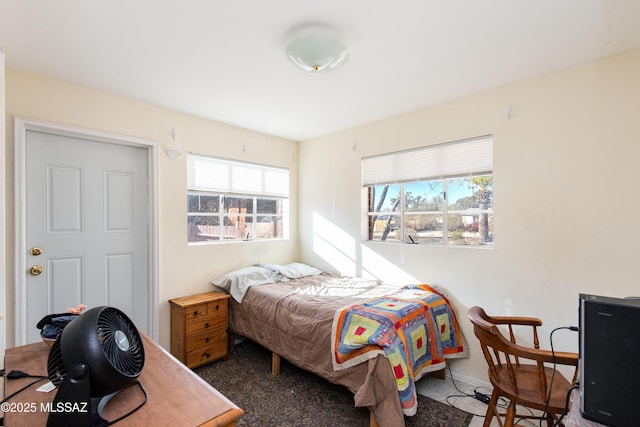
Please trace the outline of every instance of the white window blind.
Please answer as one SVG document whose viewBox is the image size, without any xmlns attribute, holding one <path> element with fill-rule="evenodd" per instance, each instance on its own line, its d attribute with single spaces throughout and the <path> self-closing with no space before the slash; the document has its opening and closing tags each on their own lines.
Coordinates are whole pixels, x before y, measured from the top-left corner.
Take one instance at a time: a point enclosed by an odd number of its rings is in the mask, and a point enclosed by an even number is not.
<svg viewBox="0 0 640 427">
<path fill-rule="evenodd" d="M 187 157 L 187 167 L 188 191 L 199 191 L 218 192 L 266 196 L 289 197 L 289 173 L 288 169 L 274 167 L 228 160 L 190 153 Z"/>
<path fill-rule="evenodd" d="M 493 169 L 493 141 L 491 136 L 484 137 L 430 146 L 416 149 L 363 158 L 362 163 L 362 176 L 363 186 L 380 185 L 450 177 L 484 174 L 491 173 Z"/>
</svg>

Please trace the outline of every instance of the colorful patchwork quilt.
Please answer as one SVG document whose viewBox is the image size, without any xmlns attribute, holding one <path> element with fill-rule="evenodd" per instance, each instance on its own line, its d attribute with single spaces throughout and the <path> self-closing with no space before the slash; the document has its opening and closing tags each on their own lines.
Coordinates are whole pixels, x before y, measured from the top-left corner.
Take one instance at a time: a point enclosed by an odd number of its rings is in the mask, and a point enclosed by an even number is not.
<svg viewBox="0 0 640 427">
<path fill-rule="evenodd" d="M 417 404 L 415 382 L 425 373 L 441 369 L 445 366 L 445 358 L 460 356 L 464 353 L 463 340 L 454 312 L 446 298 L 428 284 L 406 286 L 391 294 L 351 305 L 336 312 L 333 323 L 332 338 L 333 365 L 335 370 L 345 369 L 375 357 L 379 354 L 384 354 L 388 359 L 395 375 L 398 391 L 404 414 L 410 416 L 416 414 Z"/>
</svg>

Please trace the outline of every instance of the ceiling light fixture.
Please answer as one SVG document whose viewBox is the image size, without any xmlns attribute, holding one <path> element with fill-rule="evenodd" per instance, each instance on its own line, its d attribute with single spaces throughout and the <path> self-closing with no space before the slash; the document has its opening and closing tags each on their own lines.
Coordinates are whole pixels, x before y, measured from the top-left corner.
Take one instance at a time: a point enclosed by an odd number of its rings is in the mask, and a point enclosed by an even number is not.
<svg viewBox="0 0 640 427">
<path fill-rule="evenodd" d="M 340 40 L 336 31 L 326 27 L 318 26 L 306 26 L 294 30 L 287 36 L 285 44 L 287 57 L 296 65 L 303 70 L 312 73 L 320 73 L 332 71 L 348 61 L 349 55 L 348 50 Z"/>
</svg>

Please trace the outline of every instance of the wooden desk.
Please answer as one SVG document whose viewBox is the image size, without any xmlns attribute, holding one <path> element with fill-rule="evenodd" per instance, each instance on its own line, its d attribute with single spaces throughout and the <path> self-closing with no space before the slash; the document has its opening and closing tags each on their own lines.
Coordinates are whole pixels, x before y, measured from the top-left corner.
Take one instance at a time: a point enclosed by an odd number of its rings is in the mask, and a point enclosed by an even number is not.
<svg viewBox="0 0 640 427">
<path fill-rule="evenodd" d="M 142 334 L 145 352 L 145 365 L 138 379 L 148 394 L 147 403 L 132 415 L 116 424 L 120 426 L 226 426 L 233 427 L 244 412 L 233 403 L 178 361 L 144 334 Z M 53 401 L 56 391 L 48 393 L 37 392 L 36 388 L 47 382 L 42 380 L 13 398 L 9 402 L 29 404 L 36 411 L 5 414 L 5 426 L 10 427 L 24 426 L 33 427 L 45 426 L 48 418 L 48 413 L 40 411 L 41 405 Z M 40 342 L 6 350 L 5 359 L 5 369 L 7 373 L 13 370 L 19 370 L 34 375 L 46 375 L 49 347 Z M 123 391 L 106 405 L 102 418 L 112 420 L 134 408 L 143 401 L 144 397 L 138 387 L 132 387 Z M 33 381 L 33 377 L 10 380 L 5 378 L 5 397 Z"/>
</svg>

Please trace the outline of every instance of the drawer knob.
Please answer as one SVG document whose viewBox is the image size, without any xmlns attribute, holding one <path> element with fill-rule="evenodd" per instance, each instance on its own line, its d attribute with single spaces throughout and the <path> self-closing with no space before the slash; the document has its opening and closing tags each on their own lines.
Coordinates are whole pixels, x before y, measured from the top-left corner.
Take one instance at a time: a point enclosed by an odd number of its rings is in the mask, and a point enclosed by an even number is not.
<svg viewBox="0 0 640 427">
<path fill-rule="evenodd" d="M 216 305 L 216 311 L 220 310 L 219 309 L 219 305 Z"/>
<path fill-rule="evenodd" d="M 209 343 L 210 342 L 210 338 L 208 337 L 206 338 L 205 339 L 205 343 Z"/>
<path fill-rule="evenodd" d="M 203 356 L 208 359 L 210 356 L 210 354 L 205 352 L 204 354 L 203 352 Z"/>
<path fill-rule="evenodd" d="M 198 316 L 198 311 L 196 311 L 198 310 L 194 311 L 193 316 L 196 317 Z"/>
<path fill-rule="evenodd" d="M 207 323 L 206 322 L 204 326 L 206 327 L 204 328 L 209 328 L 209 326 L 210 326 L 208 322 Z"/>
</svg>

